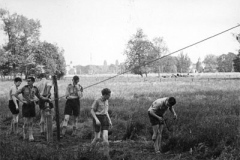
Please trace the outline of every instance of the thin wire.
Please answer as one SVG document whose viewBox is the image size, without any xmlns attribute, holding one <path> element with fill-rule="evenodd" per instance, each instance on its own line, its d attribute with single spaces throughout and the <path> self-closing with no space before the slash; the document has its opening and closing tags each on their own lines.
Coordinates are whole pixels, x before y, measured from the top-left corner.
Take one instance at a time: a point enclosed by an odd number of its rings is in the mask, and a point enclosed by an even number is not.
<svg viewBox="0 0 240 160">
<path fill-rule="evenodd" d="M 164 58 L 176 53 L 180 51 L 191 47 L 198 44 L 208 40 L 215 37 L 220 35 L 231 30 L 235 28 L 240 27 L 240 24 L 239 24 L 235 26 L 230 28 L 218 33 L 213 35 L 209 37 L 199 41 L 187 46 L 175 51 L 163 56 L 159 58 L 157 58 L 146 63 L 143 64 L 146 65 L 147 65 L 156 61 Z M 86 89 L 99 84 L 114 78 L 124 74 L 131 71 L 135 68 L 137 68 L 135 67 L 133 68 L 131 68 L 123 72 L 116 75 L 103 80 L 88 86 L 83 88 L 84 89 Z M 59 97 L 58 99 L 65 97 L 66 95 Z M 143 65 L 139 65 L 139 66 L 136 67 L 141 67 Z M 54 100 L 53 98 L 52 102 Z"/>
</svg>

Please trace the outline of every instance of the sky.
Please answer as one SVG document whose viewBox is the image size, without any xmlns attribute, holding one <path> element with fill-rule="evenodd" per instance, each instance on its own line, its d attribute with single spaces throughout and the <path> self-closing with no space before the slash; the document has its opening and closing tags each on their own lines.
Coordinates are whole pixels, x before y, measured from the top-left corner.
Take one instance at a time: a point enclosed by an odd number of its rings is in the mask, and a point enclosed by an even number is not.
<svg viewBox="0 0 240 160">
<path fill-rule="evenodd" d="M 106 59 L 108 65 L 115 64 L 117 59 L 120 63 L 125 61 L 126 55 L 123 54 L 128 42 L 137 31 L 137 29 L 142 29 L 144 34 L 151 40 L 156 37 L 162 37 L 165 41 L 169 49 L 170 53 L 178 50 L 213 35 L 240 24 L 240 0 L 0 0 L 0 7 L 14 13 L 20 14 L 30 19 L 40 20 L 41 26 L 40 33 L 41 31 L 40 40 L 49 42 L 57 45 L 65 50 L 65 58 L 68 65 L 71 61 L 73 65 L 87 65 L 92 64 L 99 65 L 103 65 Z M 236 34 L 240 33 L 240 27 L 239 27 L 221 35 L 185 50 L 183 50 L 183 54 L 187 54 L 195 64 L 199 57 L 202 61 L 207 54 L 213 54 L 218 56 L 230 52 L 236 53 L 240 46 L 232 34 Z M 0 45 L 6 43 L 8 38 L 0 31 Z M 179 52 L 173 55 L 175 56 L 179 55 Z"/>
</svg>

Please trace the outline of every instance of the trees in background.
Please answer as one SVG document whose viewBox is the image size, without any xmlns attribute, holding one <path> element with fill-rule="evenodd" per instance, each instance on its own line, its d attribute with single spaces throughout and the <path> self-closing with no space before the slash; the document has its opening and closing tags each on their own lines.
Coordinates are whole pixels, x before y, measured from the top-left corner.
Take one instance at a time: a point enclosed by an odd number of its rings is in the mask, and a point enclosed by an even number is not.
<svg viewBox="0 0 240 160">
<path fill-rule="evenodd" d="M 144 73 L 147 77 L 147 75 L 150 70 L 149 65 L 148 67 L 148 62 L 157 57 L 155 57 L 154 53 L 157 53 L 155 52 L 153 50 L 153 44 L 148 40 L 146 35 L 144 34 L 142 29 L 138 29 L 136 34 L 128 41 L 127 48 L 126 48 L 124 53 L 127 57 L 125 64 L 127 70 L 131 70 L 132 73 L 141 75 L 142 77 Z"/>
<path fill-rule="evenodd" d="M 201 59 L 199 57 L 198 60 L 196 64 L 196 71 L 199 72 L 199 73 L 204 71 L 204 69 L 202 65 Z"/>
<path fill-rule="evenodd" d="M 161 57 L 167 53 L 168 49 L 162 37 L 160 37 L 154 38 L 152 42 L 148 40 L 146 35 L 144 34 L 142 29 L 138 29 L 136 34 L 129 40 L 126 48 L 124 53 L 127 57 L 125 64 L 125 66 L 127 70 L 131 70 L 132 73 L 137 74 L 143 76 L 144 73 L 147 77 L 147 75 L 150 71 L 159 73 L 162 69 L 163 68 L 163 64 L 161 60 L 157 60 Z"/>
<path fill-rule="evenodd" d="M 233 63 L 234 71 L 239 72 L 240 72 L 240 50 L 239 48 L 238 53 L 234 60 L 233 59 Z"/>
<path fill-rule="evenodd" d="M 156 61 L 152 64 L 152 67 L 155 72 L 157 71 L 158 75 L 159 76 L 160 76 L 160 72 L 170 72 L 174 67 L 175 63 L 173 60 L 171 63 L 171 58 L 167 58 L 167 57 L 162 60 L 160 58 L 165 55 L 166 55 L 168 51 L 168 47 L 167 47 L 166 43 L 162 37 L 156 37 L 155 39 L 154 37 L 152 44 L 153 42 L 153 46 L 154 52 L 155 52 L 154 57 L 160 59 Z"/>
<path fill-rule="evenodd" d="M 16 76 L 17 73 L 23 74 L 27 77 L 30 73 L 35 75 L 44 70 L 48 73 L 51 74 L 57 73 L 58 76 L 62 76 L 66 73 L 65 69 L 66 65 L 64 55 L 64 50 L 55 45 L 45 42 L 40 42 L 39 38 L 40 34 L 40 27 L 41 29 L 40 21 L 36 20 L 30 19 L 22 15 L 15 14 L 11 14 L 6 10 L 0 8 L 0 19 L 2 23 L 2 28 L 7 38 L 7 43 L 3 45 L 0 52 L 1 56 L 0 65 L 2 75 L 11 75 Z"/>
<path fill-rule="evenodd" d="M 176 58 L 176 62 L 177 72 L 181 73 L 185 73 L 189 72 L 189 70 L 191 63 L 190 57 L 186 54 L 185 55 L 182 51 Z"/>
<path fill-rule="evenodd" d="M 228 54 L 223 54 L 218 57 L 217 58 L 217 67 L 218 65 L 217 70 L 220 72 L 230 72 L 234 71 L 233 62 L 233 61 L 236 57 L 237 56 L 233 53 L 229 52 Z"/>
<path fill-rule="evenodd" d="M 204 72 L 216 72 L 217 70 L 217 56 L 216 56 L 212 54 L 207 54 L 209 55 L 206 55 L 203 61 L 204 65 L 205 65 L 204 70 Z"/>
</svg>

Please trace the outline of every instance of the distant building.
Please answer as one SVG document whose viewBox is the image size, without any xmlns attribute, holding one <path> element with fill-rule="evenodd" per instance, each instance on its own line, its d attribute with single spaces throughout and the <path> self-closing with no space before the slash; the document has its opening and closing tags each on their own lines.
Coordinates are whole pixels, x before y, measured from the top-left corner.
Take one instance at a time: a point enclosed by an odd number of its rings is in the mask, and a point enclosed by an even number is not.
<svg viewBox="0 0 240 160">
<path fill-rule="evenodd" d="M 76 66 L 73 66 L 72 60 L 69 65 L 68 63 L 66 66 L 67 74 L 68 75 L 76 75 L 77 71 L 76 70 Z"/>
</svg>

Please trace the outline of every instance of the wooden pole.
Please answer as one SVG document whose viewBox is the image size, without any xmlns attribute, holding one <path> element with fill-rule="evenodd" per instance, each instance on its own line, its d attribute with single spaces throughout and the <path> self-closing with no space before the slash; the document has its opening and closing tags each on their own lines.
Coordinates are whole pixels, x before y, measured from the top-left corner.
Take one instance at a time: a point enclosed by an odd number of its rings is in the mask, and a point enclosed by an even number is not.
<svg viewBox="0 0 240 160">
<path fill-rule="evenodd" d="M 59 117 L 59 113 L 58 98 L 59 98 L 58 95 L 58 91 L 57 78 L 55 74 L 52 78 L 53 80 L 54 88 L 54 92 L 55 106 L 56 121 L 57 131 L 57 140 L 60 141 L 60 128 Z"/>
</svg>

